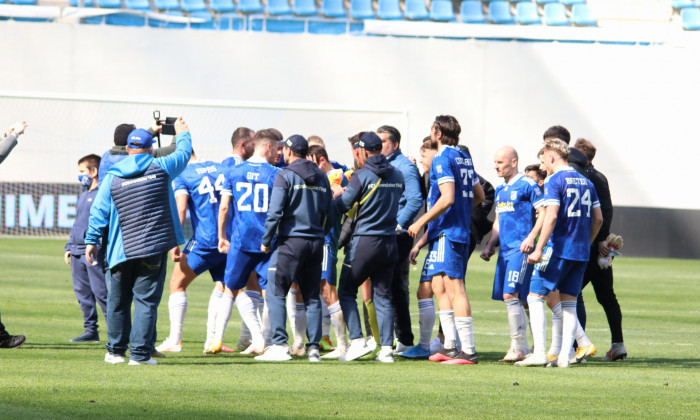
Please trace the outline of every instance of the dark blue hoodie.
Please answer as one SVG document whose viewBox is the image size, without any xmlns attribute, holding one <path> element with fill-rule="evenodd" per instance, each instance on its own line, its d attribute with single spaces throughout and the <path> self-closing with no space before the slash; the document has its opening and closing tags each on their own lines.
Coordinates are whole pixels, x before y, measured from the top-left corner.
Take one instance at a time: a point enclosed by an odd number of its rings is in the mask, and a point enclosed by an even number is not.
<svg viewBox="0 0 700 420">
<path fill-rule="evenodd" d="M 404 179 L 402 173 L 391 165 L 383 155 L 379 154 L 369 157 L 361 169 L 355 171 L 345 192 L 334 201 L 336 210 L 342 214 L 348 211 L 354 203 L 362 200 L 372 189 L 381 177 L 381 182 L 372 194 L 360 207 L 356 228 L 354 235 L 367 236 L 383 236 L 396 235 L 397 219 L 399 204 L 404 188 Z"/>
<path fill-rule="evenodd" d="M 327 176 L 314 163 L 304 159 L 297 159 L 278 173 L 275 179 L 270 199 L 269 209 L 265 225 L 265 232 L 263 236 L 262 245 L 269 247 L 276 232 L 279 238 L 292 237 L 318 238 L 323 239 L 330 229 L 332 206 L 332 193 Z"/>
</svg>

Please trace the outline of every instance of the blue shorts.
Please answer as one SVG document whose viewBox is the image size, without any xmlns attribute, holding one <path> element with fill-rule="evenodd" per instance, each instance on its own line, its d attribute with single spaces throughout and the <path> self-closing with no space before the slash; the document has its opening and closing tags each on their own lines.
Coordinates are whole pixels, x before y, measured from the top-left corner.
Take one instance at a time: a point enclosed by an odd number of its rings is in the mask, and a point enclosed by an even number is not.
<svg viewBox="0 0 700 420">
<path fill-rule="evenodd" d="M 580 294 L 584 275 L 588 261 L 580 261 L 568 260 L 553 256 L 547 262 L 536 264 L 533 273 L 530 285 L 530 292 L 538 295 L 545 296 L 551 291 L 558 289 L 560 293 L 576 296 Z"/>
<path fill-rule="evenodd" d="M 195 239 L 190 239 L 184 247 L 182 252 L 187 255 L 186 261 L 188 265 L 197 276 L 208 270 L 214 282 L 223 282 L 226 266 L 226 254 L 222 254 L 216 249 L 201 249 L 197 247 Z"/>
<path fill-rule="evenodd" d="M 322 274 L 321 279 L 326 281 L 329 285 L 333 286 L 337 286 L 337 255 L 333 255 L 331 251 L 330 245 L 326 244 L 324 246 L 324 255 L 322 265 Z"/>
<path fill-rule="evenodd" d="M 225 276 L 225 283 L 228 288 L 232 290 L 239 290 L 244 288 L 248 281 L 251 272 L 255 271 L 259 277 L 259 283 L 262 290 L 265 290 L 267 283 L 268 270 L 271 254 L 259 252 L 247 252 L 231 247 L 228 253 Z"/>
<path fill-rule="evenodd" d="M 530 289 L 530 281 L 533 271 L 533 265 L 527 263 L 527 254 L 523 254 L 519 250 L 515 250 L 505 256 L 500 252 L 497 261 L 492 294 L 492 299 L 503 301 L 503 294 L 510 294 L 519 293 L 520 300 L 525 300 L 527 293 Z"/>
<path fill-rule="evenodd" d="M 443 235 L 429 243 L 428 253 L 420 281 L 426 281 L 431 280 L 435 275 L 443 274 L 449 277 L 457 279 L 464 279 L 466 273 L 468 258 L 468 244 L 459 243 L 450 241 Z"/>
</svg>

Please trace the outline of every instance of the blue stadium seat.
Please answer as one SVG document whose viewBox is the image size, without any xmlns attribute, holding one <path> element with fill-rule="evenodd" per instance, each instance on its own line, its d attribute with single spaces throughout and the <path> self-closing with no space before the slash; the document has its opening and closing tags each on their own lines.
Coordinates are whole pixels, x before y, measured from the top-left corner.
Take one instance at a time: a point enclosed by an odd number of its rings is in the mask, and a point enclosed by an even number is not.
<svg viewBox="0 0 700 420">
<path fill-rule="evenodd" d="M 150 5 L 148 1 L 149 0 L 124 0 L 124 5 L 125 3 L 126 8 L 134 10 L 150 10 Z"/>
<path fill-rule="evenodd" d="M 490 1 L 489 8 L 487 18 L 488 21 L 495 24 L 514 24 L 514 18 L 510 12 L 510 6 L 509 2 L 505 1 Z"/>
<path fill-rule="evenodd" d="M 83 3 L 83 7 L 94 7 L 95 4 L 93 0 L 84 0 Z M 74 7 L 79 7 L 79 0 L 69 0 L 69 4 Z"/>
<path fill-rule="evenodd" d="M 347 15 L 344 7 L 343 0 L 322 0 L 320 11 L 321 15 L 326 17 L 335 18 L 346 17 Z"/>
<path fill-rule="evenodd" d="M 453 21 L 455 18 L 452 2 L 449 0 L 431 0 L 430 15 L 431 20 L 447 22 L 448 21 Z"/>
<path fill-rule="evenodd" d="M 545 5 L 544 10 L 544 18 L 546 25 L 551 26 L 566 26 L 570 23 L 566 15 L 566 11 L 565 6 L 559 3 L 550 3 Z"/>
<path fill-rule="evenodd" d="M 406 19 L 415 20 L 424 20 L 429 18 L 430 16 L 426 5 L 425 0 L 405 0 L 405 6 L 404 15 Z"/>
<path fill-rule="evenodd" d="M 21 5 L 35 5 L 37 4 L 37 0 L 10 0 L 8 1 L 10 4 Z M 42 21 L 44 20 L 43 18 Z"/>
<path fill-rule="evenodd" d="M 316 7 L 315 0 L 294 0 L 293 5 L 293 13 L 298 16 L 314 16 L 318 15 L 318 11 Z"/>
<path fill-rule="evenodd" d="M 515 22 L 522 25 L 538 25 L 542 23 L 542 22 L 537 10 L 537 6 L 535 3 L 527 2 L 516 3 L 516 9 Z"/>
<path fill-rule="evenodd" d="M 221 13 L 224 12 L 231 12 L 235 11 L 235 5 L 233 0 L 210 0 L 210 6 L 213 11 Z M 229 19 L 232 16 L 228 16 Z"/>
<path fill-rule="evenodd" d="M 288 0 L 268 0 L 265 6 L 265 10 L 268 14 L 273 16 L 290 15 L 292 11 Z"/>
<path fill-rule="evenodd" d="M 700 30 L 700 9 L 692 8 L 689 8 L 681 10 L 681 14 L 682 26 L 685 30 Z"/>
<path fill-rule="evenodd" d="M 389 20 L 393 20 L 402 19 L 402 15 L 399 0 L 378 0 L 378 6 L 377 15 L 380 19 Z"/>
<path fill-rule="evenodd" d="M 163 10 L 179 10 L 180 6 L 178 0 L 154 0 L 154 5 L 156 9 Z"/>
<path fill-rule="evenodd" d="M 571 22 L 578 26 L 597 26 L 597 22 L 590 7 L 586 4 L 576 4 L 572 8 Z"/>
<path fill-rule="evenodd" d="M 463 23 L 472 23 L 476 24 L 485 23 L 485 19 L 481 2 L 473 0 L 463 0 L 460 6 L 460 16 Z"/>
<path fill-rule="evenodd" d="M 102 8 L 121 8 L 122 4 L 121 0 L 97 0 L 97 5 Z"/>
<path fill-rule="evenodd" d="M 202 11 L 206 11 L 206 5 L 203 0 L 181 0 L 181 10 L 189 13 L 194 12 Z"/>
<path fill-rule="evenodd" d="M 375 18 L 374 13 L 372 6 L 372 0 L 351 0 L 350 7 L 350 14 L 352 18 L 360 20 L 363 19 L 371 19 Z"/>
<path fill-rule="evenodd" d="M 160 19 L 156 17 L 149 17 L 147 22 L 149 27 L 160 28 L 182 29 L 186 27 L 188 23 L 182 22 L 172 22 Z M 184 17 L 183 13 L 178 10 L 171 10 L 164 13 L 164 15 L 171 16 Z"/>
<path fill-rule="evenodd" d="M 145 26 L 146 19 L 145 16 L 135 14 L 127 13 L 116 13 L 114 14 L 109 14 L 105 16 L 105 23 L 109 25 L 123 26 L 136 27 L 141 27 Z"/>
<path fill-rule="evenodd" d="M 696 0 L 672 0 L 671 4 L 673 8 L 677 9 L 690 8 L 695 7 Z"/>
<path fill-rule="evenodd" d="M 535 1 L 539 4 L 541 4 L 558 3 L 559 3 L 559 0 L 537 0 Z"/>
<path fill-rule="evenodd" d="M 238 11 L 242 13 L 258 13 L 263 11 L 263 7 L 260 0 L 238 0 Z"/>
<path fill-rule="evenodd" d="M 560 3 L 566 6 L 571 6 L 579 4 L 586 4 L 586 0 L 559 0 Z"/>
</svg>

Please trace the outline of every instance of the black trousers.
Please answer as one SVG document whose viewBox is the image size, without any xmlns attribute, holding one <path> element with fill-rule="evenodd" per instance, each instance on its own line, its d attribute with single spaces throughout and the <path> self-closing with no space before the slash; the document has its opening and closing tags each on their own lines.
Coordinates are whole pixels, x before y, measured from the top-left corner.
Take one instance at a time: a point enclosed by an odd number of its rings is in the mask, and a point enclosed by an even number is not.
<svg viewBox="0 0 700 420">
<path fill-rule="evenodd" d="M 412 331 L 409 304 L 410 300 L 409 293 L 409 263 L 408 258 L 410 251 L 413 246 L 413 239 L 406 233 L 397 234 L 398 260 L 394 272 L 392 283 L 392 306 L 394 310 L 394 317 L 395 333 L 399 342 L 407 346 L 412 346 L 414 341 L 414 336 Z"/>
<path fill-rule="evenodd" d="M 6 338 L 9 334 L 6 330 L 0 319 L 0 339 Z"/>
<path fill-rule="evenodd" d="M 589 260 L 584 276 L 582 290 L 588 283 L 592 283 L 597 300 L 601 305 L 605 311 L 611 333 L 611 342 L 616 343 L 623 342 L 622 321 L 622 316 L 620 306 L 615 294 L 613 286 L 613 268 L 601 269 L 598 264 L 597 255 Z M 577 313 L 579 321 L 584 329 L 586 324 L 586 312 L 582 294 L 578 296 Z"/>
</svg>

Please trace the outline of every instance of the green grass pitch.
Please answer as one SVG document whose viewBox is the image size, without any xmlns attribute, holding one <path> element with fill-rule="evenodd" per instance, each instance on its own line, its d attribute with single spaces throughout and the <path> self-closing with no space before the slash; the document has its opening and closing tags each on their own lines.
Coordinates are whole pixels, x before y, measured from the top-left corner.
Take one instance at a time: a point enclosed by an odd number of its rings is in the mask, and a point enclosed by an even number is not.
<svg viewBox="0 0 700 420">
<path fill-rule="evenodd" d="M 504 304 L 489 300 L 494 266 L 473 255 L 467 274 L 467 290 L 472 301 L 476 344 L 480 357 L 479 365 L 447 366 L 425 361 L 399 361 L 388 365 L 370 361 L 347 363 L 328 361 L 313 365 L 301 359 L 281 364 L 262 364 L 240 354 L 202 355 L 202 348 L 211 283 L 207 274 L 195 281 L 188 292 L 189 306 L 184 328 L 183 353 L 170 354 L 155 367 L 104 364 L 106 329 L 100 314 L 102 344 L 69 345 L 68 339 L 82 333 L 82 319 L 72 288 L 70 270 L 62 261 L 63 241 L 2 238 L 0 242 L 0 312 L 10 333 L 27 335 L 27 341 L 21 349 L 0 349 L 0 418 L 454 418 L 700 418 L 700 283 L 700 261 L 618 258 L 615 263 L 615 287 L 623 312 L 623 325 L 629 357 L 623 364 L 593 361 L 568 369 L 518 368 L 496 362 L 507 350 L 509 339 Z M 588 333 L 602 355 L 608 349 L 610 338 L 605 316 L 590 286 L 584 292 L 588 313 Z M 159 312 L 159 343 L 168 333 L 167 287 Z M 238 338 L 239 319 L 235 310 L 224 343 L 233 346 Z M 417 303 L 412 293 L 413 325 L 418 334 Z M 413 270 L 411 276 L 414 290 L 419 271 Z"/>
</svg>

